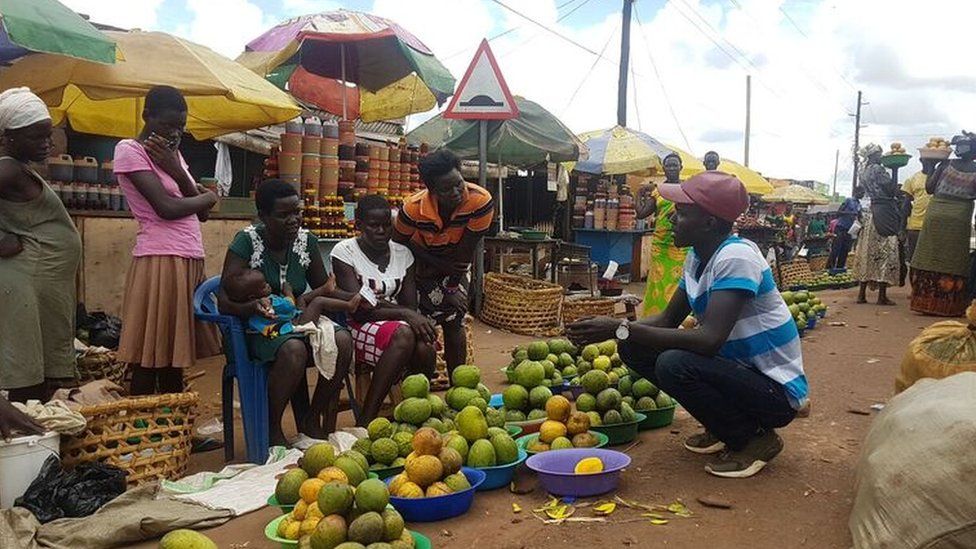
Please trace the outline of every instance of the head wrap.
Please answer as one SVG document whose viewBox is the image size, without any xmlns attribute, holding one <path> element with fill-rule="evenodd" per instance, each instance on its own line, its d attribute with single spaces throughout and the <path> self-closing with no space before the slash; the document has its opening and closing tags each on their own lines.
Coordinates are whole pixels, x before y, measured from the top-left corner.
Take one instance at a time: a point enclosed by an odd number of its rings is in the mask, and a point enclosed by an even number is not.
<svg viewBox="0 0 976 549">
<path fill-rule="evenodd" d="M 10 130 L 22 128 L 51 118 L 45 103 L 27 87 L 19 87 L 6 90 L 0 93 L 0 133 Z"/>
</svg>

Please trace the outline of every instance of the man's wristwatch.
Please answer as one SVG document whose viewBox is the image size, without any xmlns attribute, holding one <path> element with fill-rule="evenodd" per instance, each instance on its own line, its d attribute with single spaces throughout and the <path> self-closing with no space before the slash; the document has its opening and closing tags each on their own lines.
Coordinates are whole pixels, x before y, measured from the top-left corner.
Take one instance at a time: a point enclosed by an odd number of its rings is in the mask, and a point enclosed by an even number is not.
<svg viewBox="0 0 976 549">
<path fill-rule="evenodd" d="M 617 328 L 615 332 L 615 337 L 619 340 L 624 341 L 628 339 L 630 334 L 629 325 L 629 320 L 625 318 Z"/>
</svg>

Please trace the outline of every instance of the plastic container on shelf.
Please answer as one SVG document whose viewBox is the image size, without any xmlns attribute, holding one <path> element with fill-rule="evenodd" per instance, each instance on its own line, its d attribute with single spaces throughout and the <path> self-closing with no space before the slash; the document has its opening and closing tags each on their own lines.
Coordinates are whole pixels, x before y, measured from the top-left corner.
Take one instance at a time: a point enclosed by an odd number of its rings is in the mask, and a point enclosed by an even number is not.
<svg viewBox="0 0 976 549">
<path fill-rule="evenodd" d="M 94 184 L 99 182 L 99 165 L 97 160 L 92 157 L 81 157 L 74 160 L 74 180 L 80 181 L 89 184 Z"/>
<path fill-rule="evenodd" d="M 602 230 L 606 228 L 606 199 L 602 198 L 599 198 L 594 201 L 594 211 L 593 209 L 594 216 L 593 229 Z"/>
<path fill-rule="evenodd" d="M 320 153 L 324 156 L 333 156 L 338 157 L 338 152 L 339 142 L 337 138 L 323 137 L 321 143 Z"/>
<path fill-rule="evenodd" d="M 280 142 L 281 140 L 280 149 L 282 153 L 302 153 L 302 144 L 304 136 L 302 134 L 290 133 L 284 133 L 280 135 Z"/>
<path fill-rule="evenodd" d="M 322 124 L 322 134 L 323 138 L 328 138 L 338 140 L 339 134 L 339 127 L 335 122 L 331 121 L 324 121 Z"/>
<path fill-rule="evenodd" d="M 305 119 L 303 124 L 304 134 L 307 136 L 321 137 L 323 129 L 321 121 L 316 117 L 312 116 Z"/>
<path fill-rule="evenodd" d="M 63 155 L 53 156 L 47 159 L 47 163 L 49 178 L 52 180 L 64 182 L 70 182 L 74 180 L 74 161 L 70 155 L 62 154 Z"/>
<path fill-rule="evenodd" d="M 103 161 L 100 166 L 99 178 L 99 182 L 104 185 L 113 185 L 117 184 L 116 178 L 114 172 L 114 162 L 110 160 L 108 161 Z"/>
<path fill-rule="evenodd" d="M 300 175 L 303 161 L 302 155 L 299 153 L 291 153 L 281 152 L 278 156 L 278 171 L 280 176 L 293 175 Z"/>
<path fill-rule="evenodd" d="M 304 134 L 304 127 L 302 119 L 299 117 L 297 117 L 285 123 L 285 133 Z"/>
<path fill-rule="evenodd" d="M 60 435 L 54 431 L 41 435 L 31 435 L 12 438 L 8 443 L 0 439 L 0 508 L 6 509 L 12 507 L 16 498 L 22 496 L 41 469 L 45 460 L 51 455 L 60 456 Z"/>
<path fill-rule="evenodd" d="M 593 211 L 587 211 L 584 215 L 584 220 L 583 227 L 587 229 L 593 229 L 595 225 L 595 215 Z"/>
<path fill-rule="evenodd" d="M 352 144 L 345 144 L 340 141 L 338 147 L 338 156 L 341 161 L 346 160 L 351 161 L 355 161 L 355 146 Z"/>
</svg>

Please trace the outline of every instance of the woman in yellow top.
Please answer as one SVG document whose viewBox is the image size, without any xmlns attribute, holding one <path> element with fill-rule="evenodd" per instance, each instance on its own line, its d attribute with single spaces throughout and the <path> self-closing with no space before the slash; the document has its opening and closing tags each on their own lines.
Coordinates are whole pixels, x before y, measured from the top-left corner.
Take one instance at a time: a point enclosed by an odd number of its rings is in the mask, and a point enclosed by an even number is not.
<svg viewBox="0 0 976 549">
<path fill-rule="evenodd" d="M 673 238 L 671 217 L 674 212 L 674 204 L 661 197 L 654 186 L 647 186 L 639 190 L 636 216 L 641 220 L 655 214 L 655 227 L 653 232 L 650 268 L 648 274 L 643 307 L 643 316 L 658 314 L 664 310 L 677 287 L 682 275 L 686 249 L 675 247 Z M 678 154 L 672 153 L 664 158 L 662 162 L 666 183 L 680 183 L 679 175 L 682 168 L 682 162 Z"/>
</svg>

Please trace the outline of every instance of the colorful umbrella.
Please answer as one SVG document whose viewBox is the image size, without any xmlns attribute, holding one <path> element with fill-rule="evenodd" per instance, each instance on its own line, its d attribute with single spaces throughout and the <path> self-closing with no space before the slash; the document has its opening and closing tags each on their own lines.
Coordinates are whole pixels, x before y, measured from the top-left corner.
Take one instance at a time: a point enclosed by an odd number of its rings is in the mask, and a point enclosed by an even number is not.
<svg viewBox="0 0 976 549">
<path fill-rule="evenodd" d="M 0 89 L 27 85 L 49 105 L 55 124 L 67 117 L 75 131 L 118 137 L 134 137 L 141 131 L 144 96 L 155 85 L 172 85 L 184 94 L 189 107 L 187 129 L 196 139 L 206 139 L 231 132 L 248 130 L 287 121 L 300 114 L 301 109 L 288 95 L 244 67 L 204 47 L 165 33 L 131 31 L 106 33 L 125 52 L 125 60 L 112 65 L 104 65 L 61 56 L 40 54 L 28 56 L 0 72 Z"/>
<path fill-rule="evenodd" d="M 579 135 L 580 140 L 585 143 L 590 152 L 588 158 L 577 163 L 573 169 L 586 173 L 611 175 L 644 172 L 651 170 L 661 170 L 661 160 L 673 151 L 649 135 L 622 126 L 615 126 L 611 128 L 584 133 Z"/>
<path fill-rule="evenodd" d="M 553 162 L 576 161 L 587 148 L 559 119 L 537 104 L 520 97 L 514 97 L 520 113 L 515 119 L 488 121 L 488 159 L 501 158 L 507 165 L 529 166 L 548 161 Z M 440 113 L 406 135 L 409 144 L 427 143 L 432 148 L 446 147 L 465 159 L 478 159 L 479 121 L 473 120 L 445 119 Z"/>
<path fill-rule="evenodd" d="M 798 204 L 828 204 L 830 199 L 808 188 L 795 184 L 779 188 L 762 196 L 762 200 L 766 202 L 784 202 Z"/>
<path fill-rule="evenodd" d="M 262 76 L 269 77 L 281 66 L 293 65 L 301 67 L 311 74 L 345 83 L 350 82 L 369 92 L 376 93 L 414 74 L 439 104 L 453 94 L 455 79 L 420 40 L 394 22 L 374 15 L 353 11 L 340 10 L 299 17 L 283 22 L 249 43 L 238 61 Z M 350 99 L 341 93 L 343 101 L 343 112 L 336 113 L 348 118 Z M 319 106 L 324 109 L 329 108 L 328 104 Z M 410 102 L 414 102 L 413 98 L 406 94 Z M 422 102 L 414 108 L 421 108 Z"/>
<path fill-rule="evenodd" d="M 396 82 L 374 93 L 360 87 L 350 88 L 340 81 L 315 75 L 300 67 L 294 67 L 287 81 L 287 89 L 296 99 L 315 106 L 324 111 L 338 115 L 342 115 L 344 101 L 346 106 L 346 118 L 369 122 L 402 118 L 414 113 L 429 111 L 437 105 L 437 99 L 415 74 L 411 74 Z"/>
<path fill-rule="evenodd" d="M 0 62 L 5 63 L 34 52 L 57 54 L 100 63 L 110 64 L 116 61 L 117 52 L 115 43 L 76 13 L 55 0 L 0 0 Z"/>
<path fill-rule="evenodd" d="M 733 161 L 722 159 L 717 170 L 735 175 L 744 185 L 749 194 L 755 194 L 764 195 L 773 192 L 774 188 L 767 179 L 757 172 L 751 169 Z"/>
</svg>

